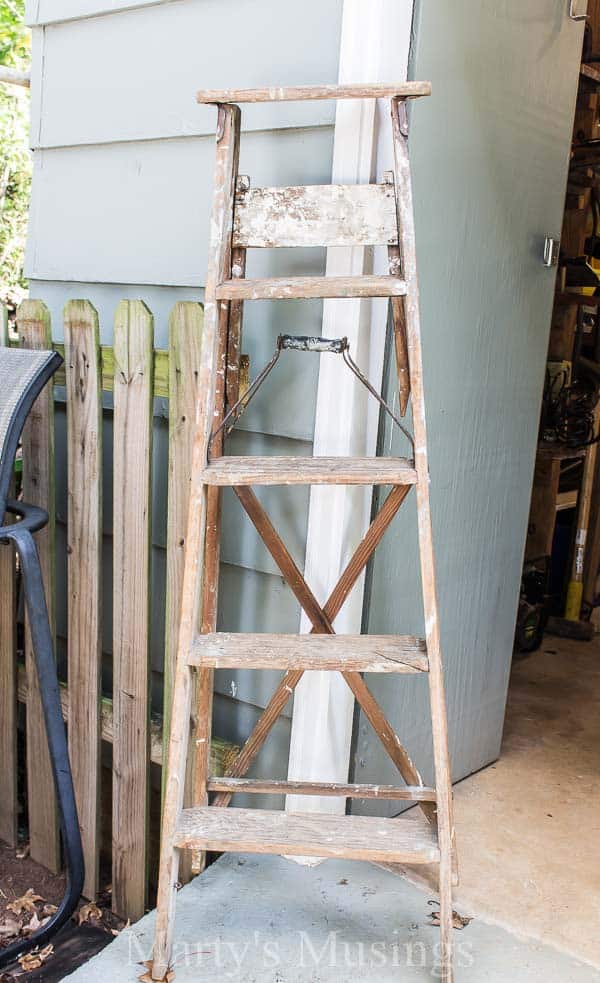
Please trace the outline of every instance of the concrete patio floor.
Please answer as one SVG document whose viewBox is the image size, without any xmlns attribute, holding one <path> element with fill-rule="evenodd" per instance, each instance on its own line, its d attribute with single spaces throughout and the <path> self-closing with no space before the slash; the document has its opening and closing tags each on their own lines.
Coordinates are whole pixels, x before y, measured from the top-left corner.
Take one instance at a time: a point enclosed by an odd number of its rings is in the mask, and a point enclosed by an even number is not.
<svg viewBox="0 0 600 983">
<path fill-rule="evenodd" d="M 547 636 L 541 651 L 513 667 L 501 760 L 455 786 L 455 797 L 461 883 L 454 896 L 459 913 L 475 917 L 465 929 L 456 932 L 456 983 L 529 983 L 600 983 L 598 844 L 598 773 L 600 769 L 600 641 L 575 643 Z M 435 894 L 427 868 L 413 868 L 408 877 L 421 873 L 415 884 L 364 862 L 330 861 L 309 868 L 278 857 L 226 855 L 178 894 L 174 965 L 177 983 L 231 980 L 241 983 L 319 983 L 331 981 L 423 981 L 437 978 L 435 955 L 440 931 L 428 923 Z M 136 983 L 152 950 L 154 914 L 149 914 L 67 979 L 80 983 Z"/>
<path fill-rule="evenodd" d="M 424 981 L 438 978 L 435 955 L 440 931 L 428 924 L 431 896 L 395 875 L 365 863 L 329 861 L 315 867 L 305 867 L 279 857 L 226 855 L 178 894 L 174 966 L 177 983 L 231 980 L 241 983 L 322 983 L 329 981 Z M 463 931 L 455 931 L 457 983 L 499 983 L 543 980 L 547 983 L 600 983 L 600 972 L 547 946 L 518 938 L 504 929 L 475 919 Z M 155 913 L 150 913 L 67 979 L 73 983 L 135 983 L 144 972 L 143 962 L 150 957 Z"/>
</svg>

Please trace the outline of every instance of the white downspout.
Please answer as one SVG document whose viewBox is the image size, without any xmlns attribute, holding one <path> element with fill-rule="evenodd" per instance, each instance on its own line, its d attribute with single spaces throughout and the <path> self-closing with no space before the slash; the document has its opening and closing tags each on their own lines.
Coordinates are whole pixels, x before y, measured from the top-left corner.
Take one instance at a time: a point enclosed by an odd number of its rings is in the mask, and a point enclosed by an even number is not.
<svg viewBox="0 0 600 983">
<path fill-rule="evenodd" d="M 339 673 L 308 672 L 295 690 L 288 776 L 290 780 L 346 782 L 348 778 L 354 706 L 353 696 Z M 397 82 L 406 80 L 414 0 L 344 0 L 338 82 Z M 371 504 L 371 488 L 317 486 L 311 489 L 305 568 L 306 581 L 323 604 L 368 526 Z M 333 355 L 320 355 L 313 455 L 372 456 L 376 454 L 378 408 L 338 358 Z M 336 113 L 332 176 L 332 183 L 366 183 L 381 179 L 384 171 L 392 169 L 393 159 L 388 102 L 339 101 Z M 381 385 L 388 300 L 324 300 L 322 336 L 333 338 L 348 336 L 353 357 L 376 385 Z M 326 275 L 354 275 L 372 271 L 387 272 L 387 250 L 337 247 L 328 249 Z M 365 579 L 362 575 L 334 623 L 338 633 L 360 633 Z M 328 797 L 288 795 L 285 807 L 290 811 L 344 813 L 346 800 Z M 310 631 L 311 624 L 303 614 L 300 631 Z"/>
</svg>

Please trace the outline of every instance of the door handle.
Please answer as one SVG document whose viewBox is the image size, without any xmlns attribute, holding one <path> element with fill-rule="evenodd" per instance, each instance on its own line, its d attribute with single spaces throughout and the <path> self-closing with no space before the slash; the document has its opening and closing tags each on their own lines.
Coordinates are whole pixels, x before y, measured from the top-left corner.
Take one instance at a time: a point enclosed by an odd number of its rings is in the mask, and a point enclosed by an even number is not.
<svg viewBox="0 0 600 983">
<path fill-rule="evenodd" d="M 586 11 L 585 13 L 578 13 L 578 11 L 582 5 L 581 0 L 570 0 L 569 9 L 569 17 L 575 21 L 583 21 L 588 19 L 587 6 L 587 0 L 584 0 Z"/>
</svg>

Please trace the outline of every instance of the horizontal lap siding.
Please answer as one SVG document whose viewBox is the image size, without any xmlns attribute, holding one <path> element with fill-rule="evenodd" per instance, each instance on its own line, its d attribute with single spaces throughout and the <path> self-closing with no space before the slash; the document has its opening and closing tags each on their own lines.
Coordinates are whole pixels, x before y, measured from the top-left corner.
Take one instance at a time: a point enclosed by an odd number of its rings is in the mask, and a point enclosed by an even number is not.
<svg viewBox="0 0 600 983">
<path fill-rule="evenodd" d="M 247 87 L 275 80 L 281 85 L 335 81 L 341 4 L 336 0 L 305 0 L 301 15 L 280 0 L 260 0 L 250 3 L 238 0 L 187 0 L 176 3 L 40 28 L 43 33 L 44 89 L 40 118 L 32 120 L 33 145 L 46 147 L 214 134 L 215 107 L 199 106 L 195 97 L 199 88 L 220 88 L 235 83 Z M 244 128 L 266 130 L 334 123 L 333 102 L 249 106 L 243 111 Z"/>
<path fill-rule="evenodd" d="M 163 3 L 173 3 L 177 0 L 78 0 L 74 2 L 70 0 L 26 0 L 25 7 L 25 20 L 31 26 L 64 21 L 74 21 L 91 16 L 111 14 L 122 10 L 143 8 Z"/>
<path fill-rule="evenodd" d="M 44 299 L 51 311 L 54 340 L 62 341 L 62 309 L 68 299 L 87 297 L 98 310 L 102 345 L 111 345 L 115 309 L 121 299 L 143 299 L 155 317 L 155 348 L 168 348 L 168 315 L 177 300 L 202 300 L 213 177 L 215 109 L 194 103 L 198 87 L 333 82 L 337 77 L 342 0 L 306 0 L 299 18 L 277 0 L 253 2 L 214 0 L 125 3 L 113 0 L 108 11 L 97 1 L 30 0 L 27 17 L 34 26 L 32 108 L 33 192 L 26 266 L 32 296 Z M 329 183 L 331 175 L 334 111 L 332 102 L 247 107 L 239 171 L 250 175 L 253 187 Z M 227 491 L 220 583 L 219 629 L 293 632 L 299 629 L 299 607 L 237 501 Z M 287 352 L 232 436 L 231 453 L 309 455 L 313 438 L 318 359 Z M 254 375 L 271 357 L 279 332 L 320 334 L 322 305 L 321 301 L 246 304 L 243 347 Z M 223 670 L 215 674 L 215 726 L 217 734 L 243 742 L 281 675 Z M 168 400 L 154 400 L 152 571 L 154 598 L 165 595 Z M 104 497 L 103 640 L 105 689 L 111 686 L 112 394 L 104 394 Z M 259 493 L 299 565 L 303 566 L 308 503 L 307 488 L 264 489 Z M 56 417 L 59 653 L 64 651 L 66 559 L 65 413 L 59 400 Z M 248 276 L 317 275 L 324 273 L 324 249 L 249 254 Z M 255 772 L 285 777 L 292 701 L 254 765 Z M 151 648 L 153 708 L 161 709 L 164 647 L 164 604 L 152 605 Z"/>
<path fill-rule="evenodd" d="M 33 279 L 202 287 L 205 275 L 214 154 L 214 135 L 176 139 L 40 150 L 35 152 L 29 240 L 26 261 L 26 275 Z M 331 168 L 332 127 L 248 134 L 242 145 L 241 168 L 256 184 L 313 183 L 323 182 Z M 299 273 L 314 265 L 310 257 L 303 256 Z"/>
</svg>

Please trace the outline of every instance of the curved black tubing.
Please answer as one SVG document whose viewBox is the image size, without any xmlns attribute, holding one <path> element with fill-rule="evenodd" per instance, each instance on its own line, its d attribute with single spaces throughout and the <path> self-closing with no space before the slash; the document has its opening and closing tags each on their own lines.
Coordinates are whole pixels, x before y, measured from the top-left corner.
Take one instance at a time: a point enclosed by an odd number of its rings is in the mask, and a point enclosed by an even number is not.
<svg viewBox="0 0 600 983">
<path fill-rule="evenodd" d="M 46 525 L 48 514 L 39 508 L 10 501 L 6 510 L 21 517 L 21 521 L 0 528 L 0 542 L 12 541 L 19 555 L 32 645 L 38 679 L 58 806 L 67 873 L 67 887 L 60 906 L 47 924 L 29 937 L 21 939 L 0 951 L 0 969 L 35 947 L 47 944 L 62 926 L 66 924 L 77 907 L 84 884 L 84 863 L 80 831 L 68 753 L 66 734 L 62 713 L 58 680 L 38 552 L 32 533 Z"/>
</svg>

